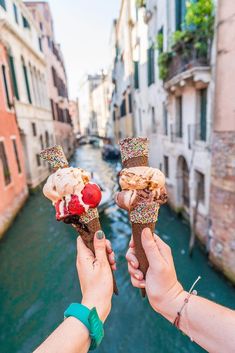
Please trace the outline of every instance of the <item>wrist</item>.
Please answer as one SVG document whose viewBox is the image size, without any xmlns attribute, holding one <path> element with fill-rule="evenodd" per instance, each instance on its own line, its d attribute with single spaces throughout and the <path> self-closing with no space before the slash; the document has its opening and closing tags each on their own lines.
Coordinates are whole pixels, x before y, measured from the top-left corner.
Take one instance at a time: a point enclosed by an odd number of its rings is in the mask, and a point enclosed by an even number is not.
<svg viewBox="0 0 235 353">
<path fill-rule="evenodd" d="M 95 300 L 95 299 L 84 296 L 83 297 L 81 303 L 81 304 L 85 306 L 89 309 L 91 309 L 95 307 L 99 316 L 100 320 L 104 323 L 110 311 L 111 307 L 111 302 L 110 305 L 103 305 L 103 303 L 99 303 L 99 301 Z"/>
<path fill-rule="evenodd" d="M 159 313 L 169 321 L 172 323 L 173 323 L 177 315 L 177 313 L 180 309 L 184 301 L 188 294 L 188 292 L 184 291 L 182 287 L 182 290 L 177 293 L 178 294 L 174 296 L 169 299 L 166 300 L 162 303 L 161 308 L 159 311 Z"/>
</svg>

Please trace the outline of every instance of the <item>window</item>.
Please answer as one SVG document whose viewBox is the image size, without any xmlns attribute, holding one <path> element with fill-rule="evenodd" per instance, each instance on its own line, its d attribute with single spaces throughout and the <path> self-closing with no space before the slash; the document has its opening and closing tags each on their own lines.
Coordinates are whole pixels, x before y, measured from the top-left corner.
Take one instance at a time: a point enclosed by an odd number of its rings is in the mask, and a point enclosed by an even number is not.
<svg viewBox="0 0 235 353">
<path fill-rule="evenodd" d="M 163 104 L 163 117 L 164 121 L 163 122 L 163 126 L 164 130 L 163 131 L 164 135 L 168 135 L 168 113 L 167 108 L 165 104 Z"/>
<path fill-rule="evenodd" d="M 42 48 L 42 42 L 41 37 L 38 37 L 39 48 L 41 52 L 43 51 Z"/>
<path fill-rule="evenodd" d="M 54 101 L 51 99 L 50 98 L 51 108 L 53 119 L 54 120 L 56 120 L 55 112 Z"/>
<path fill-rule="evenodd" d="M 157 127 L 155 113 L 155 108 L 153 107 L 151 107 L 151 112 L 152 128 L 152 132 L 155 133 L 157 132 Z"/>
<path fill-rule="evenodd" d="M 43 31 L 43 25 L 41 21 L 40 24 L 40 30 Z"/>
<path fill-rule="evenodd" d="M 37 166 L 40 167 L 41 165 L 41 159 L 39 154 L 36 154 L 36 158 Z"/>
<path fill-rule="evenodd" d="M 126 115 L 126 102 L 125 97 L 122 101 L 120 109 L 120 116 L 123 117 Z"/>
<path fill-rule="evenodd" d="M 2 65 L 2 74 L 4 86 L 6 99 L 7 105 L 9 109 L 10 109 L 12 105 L 11 104 L 10 98 L 8 85 L 6 73 L 6 69 L 5 65 Z"/>
<path fill-rule="evenodd" d="M 19 22 L 18 15 L 18 11 L 17 7 L 15 3 L 13 3 L 13 9 L 15 21 L 18 25 Z"/>
<path fill-rule="evenodd" d="M 23 27 L 27 29 L 30 29 L 30 25 L 26 17 L 22 15 Z"/>
<path fill-rule="evenodd" d="M 112 117 L 113 117 L 113 121 L 117 120 L 116 119 L 116 115 L 115 110 L 113 110 Z"/>
<path fill-rule="evenodd" d="M 32 128 L 33 136 L 37 136 L 36 124 L 33 122 L 31 126 L 32 126 Z"/>
<path fill-rule="evenodd" d="M 32 102 L 30 90 L 28 76 L 27 67 L 26 67 L 24 62 L 22 59 L 22 65 L 24 77 L 26 89 L 27 93 L 28 101 L 31 105 L 32 103 Z"/>
<path fill-rule="evenodd" d="M 147 56 L 148 56 L 147 70 L 148 76 L 148 86 L 149 86 L 155 82 L 155 71 L 154 48 L 152 45 L 148 50 Z"/>
<path fill-rule="evenodd" d="M 139 89 L 139 63 L 138 61 L 134 61 L 134 87 L 135 89 Z"/>
<path fill-rule="evenodd" d="M 46 147 L 49 147 L 49 134 L 47 130 L 45 133 L 45 139 Z"/>
<path fill-rule="evenodd" d="M 164 156 L 163 158 L 164 172 L 166 177 L 169 178 L 169 158 L 168 156 Z"/>
<path fill-rule="evenodd" d="M 4 176 L 5 185 L 6 185 L 10 184 L 11 180 L 11 176 L 10 172 L 7 158 L 3 141 L 0 141 L 0 157 L 2 164 L 2 165 Z"/>
<path fill-rule="evenodd" d="M 130 92 L 128 95 L 128 97 L 129 109 L 129 113 L 132 113 L 132 97 Z"/>
<path fill-rule="evenodd" d="M 206 141 L 207 129 L 207 90 L 206 88 L 204 89 L 199 90 L 198 94 L 199 106 L 199 127 L 197 139 L 201 140 L 202 141 Z"/>
<path fill-rule="evenodd" d="M 43 151 L 44 147 L 43 137 L 41 134 L 40 137 L 40 142 L 41 148 Z"/>
<path fill-rule="evenodd" d="M 204 174 L 198 171 L 195 171 L 195 177 L 197 185 L 197 189 L 196 187 L 197 192 L 196 197 L 196 201 L 197 199 L 199 203 L 200 202 L 204 203 L 205 199 L 205 178 Z"/>
<path fill-rule="evenodd" d="M 186 11 L 186 0 L 175 0 L 175 20 L 176 30 L 182 30 L 184 26 L 184 23 Z"/>
<path fill-rule="evenodd" d="M 16 74 L 15 70 L 14 59 L 12 55 L 10 55 L 8 56 L 10 72 L 11 76 L 13 90 L 14 96 L 15 96 L 18 101 L 19 99 L 19 93 L 17 81 Z"/>
<path fill-rule="evenodd" d="M 5 11 L 6 9 L 6 5 L 5 0 L 0 0 L 0 5 Z"/>
<path fill-rule="evenodd" d="M 20 162 L 18 152 L 16 141 L 15 139 L 12 140 L 13 144 L 13 147 L 15 155 L 17 165 L 18 171 L 18 173 L 22 173 L 20 172 L 22 171 Z"/>
<path fill-rule="evenodd" d="M 182 107 L 182 96 L 178 96 L 177 98 L 176 96 L 176 129 L 175 134 L 176 132 L 176 137 L 182 138 L 183 136 L 183 124 Z"/>
</svg>

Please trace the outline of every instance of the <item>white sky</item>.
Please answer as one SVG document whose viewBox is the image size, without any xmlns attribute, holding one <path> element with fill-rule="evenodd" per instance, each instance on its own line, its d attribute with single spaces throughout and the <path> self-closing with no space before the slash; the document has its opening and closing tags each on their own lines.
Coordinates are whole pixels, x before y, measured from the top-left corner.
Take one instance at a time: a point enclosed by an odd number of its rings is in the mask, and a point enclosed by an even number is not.
<svg viewBox="0 0 235 353">
<path fill-rule="evenodd" d="M 78 94 L 79 82 L 84 74 L 89 73 L 94 73 L 99 70 L 108 66 L 110 60 L 109 41 L 113 19 L 118 17 L 120 2 L 122 0 L 48 0 L 53 16 L 56 39 L 61 45 L 64 56 L 69 85 L 69 93 L 71 98 L 75 98 Z"/>
</svg>

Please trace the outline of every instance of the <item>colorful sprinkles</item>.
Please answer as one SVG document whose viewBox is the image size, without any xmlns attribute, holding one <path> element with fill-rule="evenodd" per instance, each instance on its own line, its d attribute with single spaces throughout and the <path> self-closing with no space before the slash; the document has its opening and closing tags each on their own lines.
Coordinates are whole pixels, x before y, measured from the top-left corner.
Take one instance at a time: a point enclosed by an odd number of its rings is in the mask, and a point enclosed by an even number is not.
<svg viewBox="0 0 235 353">
<path fill-rule="evenodd" d="M 79 221 L 82 223 L 87 224 L 92 220 L 96 218 L 99 218 L 99 216 L 97 208 L 89 208 L 87 212 L 81 215 Z"/>
<path fill-rule="evenodd" d="M 58 145 L 53 146 L 53 147 L 45 149 L 44 150 L 40 152 L 40 157 L 50 163 L 51 167 L 56 170 L 56 169 L 68 167 L 68 162 L 65 155 L 63 150 L 61 146 L 59 145 Z"/>
<path fill-rule="evenodd" d="M 134 138 L 127 138 L 120 140 L 119 144 L 121 153 L 122 162 L 124 162 L 129 159 L 132 158 L 138 157 L 143 155 L 147 157 L 149 156 L 148 146 L 150 141 L 146 138 L 138 137 Z"/>
<path fill-rule="evenodd" d="M 156 222 L 158 217 L 159 204 L 157 203 L 139 203 L 136 207 L 135 209 L 130 212 L 130 221 L 133 223 L 139 223 L 144 224 Z"/>
</svg>

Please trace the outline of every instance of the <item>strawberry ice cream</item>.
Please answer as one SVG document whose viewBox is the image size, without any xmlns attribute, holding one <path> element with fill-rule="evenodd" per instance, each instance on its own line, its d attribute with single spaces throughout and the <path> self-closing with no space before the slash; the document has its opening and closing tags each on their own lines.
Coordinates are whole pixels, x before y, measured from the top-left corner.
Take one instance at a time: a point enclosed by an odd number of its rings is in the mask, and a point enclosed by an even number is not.
<svg viewBox="0 0 235 353">
<path fill-rule="evenodd" d="M 98 185 L 90 182 L 91 177 L 89 173 L 80 168 L 69 167 L 67 168 L 59 169 L 49 177 L 45 185 L 44 184 L 43 192 L 46 197 L 51 200 L 56 210 L 56 220 L 62 220 L 69 216 L 79 216 L 83 214 L 89 210 L 89 208 L 96 208 L 101 200 L 101 191 Z"/>
</svg>

